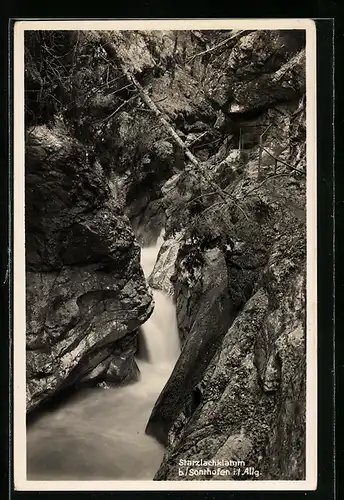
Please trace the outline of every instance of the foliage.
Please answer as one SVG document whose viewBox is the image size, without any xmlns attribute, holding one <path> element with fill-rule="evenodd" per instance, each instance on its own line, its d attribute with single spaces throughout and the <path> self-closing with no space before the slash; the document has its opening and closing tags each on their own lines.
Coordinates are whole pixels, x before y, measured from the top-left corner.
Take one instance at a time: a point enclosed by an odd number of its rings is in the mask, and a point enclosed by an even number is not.
<svg viewBox="0 0 344 500">
<path fill-rule="evenodd" d="M 84 144 L 90 157 L 97 158 L 106 169 L 120 172 L 129 168 L 135 178 L 142 169 L 149 168 L 149 161 L 146 157 L 152 145 L 166 136 L 152 115 L 141 102 L 134 86 L 129 84 L 122 71 L 108 56 L 97 37 L 88 32 L 78 31 L 30 31 L 26 33 L 25 48 L 25 95 L 26 125 L 29 127 L 42 124 L 54 125 L 57 117 L 61 118 L 69 129 L 70 133 Z"/>
<path fill-rule="evenodd" d="M 113 156 L 113 138 L 115 131 L 114 123 L 108 118 L 121 104 L 132 96 L 133 92 L 129 90 L 121 71 L 107 58 L 104 50 L 96 40 L 88 36 L 88 32 L 78 31 L 27 31 L 25 43 L 25 99 L 26 125 L 30 127 L 44 123 L 53 125 L 56 117 L 60 117 L 68 127 L 72 135 L 82 142 L 87 147 L 89 155 L 93 155 L 99 158 L 105 166 L 110 163 Z"/>
</svg>

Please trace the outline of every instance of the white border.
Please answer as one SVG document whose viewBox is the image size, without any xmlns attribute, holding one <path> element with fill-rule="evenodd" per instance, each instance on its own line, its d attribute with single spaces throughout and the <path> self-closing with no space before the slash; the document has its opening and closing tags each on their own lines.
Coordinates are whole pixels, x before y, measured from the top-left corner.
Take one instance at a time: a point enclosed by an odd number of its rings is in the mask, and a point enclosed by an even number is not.
<svg viewBox="0 0 344 500">
<path fill-rule="evenodd" d="M 14 26 L 14 209 L 13 227 L 14 239 L 13 255 L 14 269 L 13 284 L 14 296 L 14 331 L 13 416 L 14 420 L 13 445 L 14 482 L 16 491 L 140 491 L 155 490 L 160 491 L 204 490 L 208 491 L 225 490 L 229 491 L 270 490 L 315 490 L 317 486 L 317 227 L 316 130 L 316 30 L 314 21 L 307 19 L 280 19 L 234 20 L 230 19 L 206 20 L 163 20 L 79 21 L 17 21 Z M 24 30 L 139 30 L 248 29 L 306 29 L 306 47 L 307 159 L 307 339 L 306 343 L 307 357 L 306 430 L 306 480 L 295 481 L 185 481 L 56 481 L 27 481 L 26 476 L 26 433 L 25 322 L 25 242 L 24 225 L 25 221 L 24 160 Z"/>
</svg>

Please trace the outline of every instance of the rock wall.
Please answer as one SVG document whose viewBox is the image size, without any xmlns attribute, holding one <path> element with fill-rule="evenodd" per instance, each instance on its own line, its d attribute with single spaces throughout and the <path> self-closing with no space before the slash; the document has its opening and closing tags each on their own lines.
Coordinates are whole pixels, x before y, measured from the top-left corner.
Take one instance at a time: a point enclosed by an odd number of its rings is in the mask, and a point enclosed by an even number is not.
<svg viewBox="0 0 344 500">
<path fill-rule="evenodd" d="M 216 480 L 214 476 L 179 476 L 179 460 L 219 459 L 242 460 L 260 473 L 247 479 L 303 479 L 305 472 L 305 163 L 304 56 L 301 37 L 293 40 L 292 34 L 257 32 L 242 36 L 235 46 L 219 56 L 205 81 L 212 99 L 221 110 L 217 112 L 220 130 L 230 130 L 229 141 L 220 140 L 217 151 L 207 156 L 208 171 L 233 201 L 224 206 L 199 177 L 194 183 L 184 171 L 174 176 L 163 188 L 167 232 L 165 242 L 150 280 L 154 285 L 174 293 L 180 335 L 183 348 L 175 369 L 156 403 L 146 429 L 168 447 L 155 480 Z M 249 151 L 235 149 L 236 124 L 246 136 L 240 139 Z M 259 155 L 259 136 L 265 130 L 264 151 Z M 221 81 L 211 77 L 220 69 L 224 72 Z M 216 479 L 235 479 L 231 476 Z"/>
<path fill-rule="evenodd" d="M 82 380 L 97 380 L 100 376 L 116 383 L 136 376 L 135 354 L 135 337 L 132 333 L 149 317 L 153 307 L 151 295 L 146 285 L 140 263 L 140 250 L 128 220 L 114 200 L 101 165 L 89 161 L 81 144 L 69 136 L 61 123 L 51 128 L 43 125 L 28 130 L 26 148 L 26 211 L 27 361 L 27 409 L 31 411 L 66 387 L 78 385 Z"/>
<path fill-rule="evenodd" d="M 232 315 L 215 294 L 216 286 L 212 290 L 216 305 L 215 315 L 208 314 L 207 308 L 209 304 L 206 295 L 202 294 L 188 316 L 184 312 L 183 306 L 187 305 L 187 295 L 181 303 L 177 297 L 178 319 L 182 329 L 186 327 L 187 335 L 180 358 L 172 375 L 153 410 L 147 430 L 159 439 L 163 428 L 167 452 L 155 480 L 179 480 L 179 459 L 202 460 L 217 459 L 242 460 L 260 472 L 259 479 L 300 479 L 304 478 L 305 398 L 305 249 L 304 220 L 291 211 L 281 227 L 276 228 L 276 235 L 271 246 L 268 261 L 255 278 L 252 294 L 239 310 L 232 309 Z M 195 363 L 189 360 L 189 351 L 196 353 L 210 336 L 210 345 L 206 349 L 208 356 L 201 355 L 201 359 L 207 366 L 201 365 L 199 358 Z M 230 266 L 227 271 L 216 266 L 223 280 L 231 281 Z M 191 327 L 179 321 L 186 316 L 190 318 Z M 281 215 L 281 207 L 273 206 L 279 212 L 276 221 Z M 193 475 L 182 480 L 201 479 Z M 227 331 L 221 332 L 219 325 Z"/>
</svg>

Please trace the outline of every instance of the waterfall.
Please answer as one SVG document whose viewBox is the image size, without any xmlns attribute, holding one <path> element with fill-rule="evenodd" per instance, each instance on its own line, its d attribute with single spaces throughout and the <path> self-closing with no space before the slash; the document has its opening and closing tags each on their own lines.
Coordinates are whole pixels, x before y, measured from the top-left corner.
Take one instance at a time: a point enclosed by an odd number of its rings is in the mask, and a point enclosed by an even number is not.
<svg viewBox="0 0 344 500">
<path fill-rule="evenodd" d="M 153 290 L 153 294 L 155 305 L 152 315 L 142 327 L 144 338 L 148 353 L 148 360 L 154 366 L 166 364 L 175 364 L 180 351 L 180 347 L 175 310 L 175 307 L 170 297 L 160 290 Z"/>
<path fill-rule="evenodd" d="M 153 296 L 155 305 L 154 310 L 151 316 L 142 328 L 145 343 L 148 353 L 148 361 L 155 367 L 159 367 L 168 369 L 173 367 L 179 355 L 180 350 L 180 346 L 176 316 L 175 307 L 172 298 L 165 293 L 159 290 L 153 290 Z M 141 250 L 141 264 L 147 280 L 153 269 L 163 240 L 163 231 L 154 246 L 143 248 Z"/>
<path fill-rule="evenodd" d="M 137 361 L 141 374 L 140 381 L 126 386 L 108 389 L 92 388 L 84 390 L 73 399 L 51 412 L 42 415 L 40 419 L 27 429 L 27 460 L 28 480 L 71 480 L 75 481 L 100 480 L 151 480 L 159 467 L 164 453 L 164 447 L 152 437 L 145 434 L 145 430 L 151 411 L 173 368 L 179 354 L 179 341 L 175 310 L 172 298 L 158 290 L 153 290 L 155 306 L 151 316 L 142 328 L 148 359 Z M 163 239 L 162 233 L 154 246 L 141 249 L 141 263 L 147 280 L 152 271 Z"/>
</svg>

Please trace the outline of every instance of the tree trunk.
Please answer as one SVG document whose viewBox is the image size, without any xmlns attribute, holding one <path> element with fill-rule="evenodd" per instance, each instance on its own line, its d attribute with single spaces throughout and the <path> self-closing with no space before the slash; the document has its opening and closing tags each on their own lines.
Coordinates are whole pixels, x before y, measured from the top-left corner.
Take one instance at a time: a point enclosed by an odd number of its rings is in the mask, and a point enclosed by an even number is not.
<svg viewBox="0 0 344 500">
<path fill-rule="evenodd" d="M 185 144 L 175 130 L 167 120 L 157 106 L 152 100 L 146 91 L 127 67 L 124 60 L 123 62 L 118 56 L 115 45 L 107 40 L 101 39 L 101 43 L 108 54 L 117 64 L 121 68 L 129 83 L 134 84 L 138 91 L 142 100 L 155 115 L 176 145 L 178 145 L 184 152 L 186 156 L 191 162 L 203 179 L 212 187 L 227 206 L 231 208 L 231 205 L 222 189 L 214 182 L 206 170 Z M 246 218 L 248 218 L 242 208 L 236 205 Z M 237 202 L 229 193 L 226 194 Z"/>
</svg>

